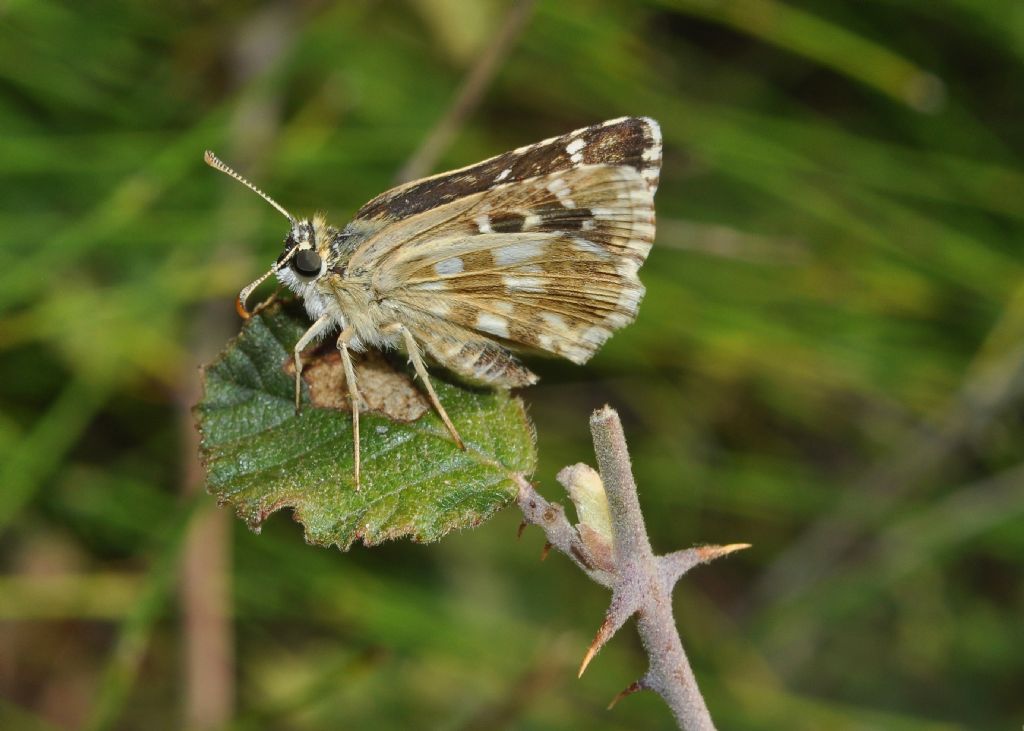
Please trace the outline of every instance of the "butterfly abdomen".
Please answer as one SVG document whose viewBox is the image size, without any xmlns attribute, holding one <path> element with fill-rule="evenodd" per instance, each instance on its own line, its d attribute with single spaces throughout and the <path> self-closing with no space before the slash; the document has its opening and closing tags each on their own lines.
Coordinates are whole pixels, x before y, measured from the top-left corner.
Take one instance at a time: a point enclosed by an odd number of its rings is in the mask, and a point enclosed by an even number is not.
<svg viewBox="0 0 1024 731">
<path fill-rule="evenodd" d="M 524 366 L 507 350 L 497 343 L 446 323 L 439 322 L 431 326 L 412 328 L 413 335 L 423 347 L 430 359 L 469 382 L 475 384 L 510 388 L 530 385 L 538 381 L 537 376 Z"/>
</svg>

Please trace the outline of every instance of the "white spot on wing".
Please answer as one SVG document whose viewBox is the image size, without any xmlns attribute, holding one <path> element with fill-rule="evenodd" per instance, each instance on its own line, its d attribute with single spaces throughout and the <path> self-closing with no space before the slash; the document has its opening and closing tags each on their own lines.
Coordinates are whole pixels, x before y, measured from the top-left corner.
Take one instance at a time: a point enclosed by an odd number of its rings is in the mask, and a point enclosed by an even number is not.
<svg viewBox="0 0 1024 731">
<path fill-rule="evenodd" d="M 482 214 L 473 219 L 480 233 L 493 233 L 493 230 L 491 226 L 490 217 L 486 214 Z"/>
<path fill-rule="evenodd" d="M 571 198 L 571 190 L 562 178 L 555 178 L 545 187 L 558 198 L 559 202 L 566 208 L 575 208 L 575 203 Z"/>
<path fill-rule="evenodd" d="M 572 163 L 577 165 L 583 162 L 583 158 L 582 150 L 585 148 L 586 144 L 584 140 L 579 138 L 574 138 L 565 148 L 567 154 L 569 154 Z"/>
<path fill-rule="evenodd" d="M 559 347 L 558 352 L 565 357 L 577 364 L 581 364 L 586 362 L 592 354 L 592 350 L 573 343 L 559 343 Z"/>
<path fill-rule="evenodd" d="M 547 184 L 546 188 L 553 194 L 557 196 L 569 189 L 563 178 L 557 177 Z"/>
<path fill-rule="evenodd" d="M 545 280 L 537 277 L 507 275 L 502 277 L 502 284 L 510 290 L 538 293 L 545 293 Z"/>
<path fill-rule="evenodd" d="M 626 286 L 621 290 L 618 299 L 617 306 L 621 309 L 634 314 L 637 310 L 644 293 L 643 287 L 630 287 Z"/>
<path fill-rule="evenodd" d="M 568 326 L 566 320 L 560 314 L 545 311 L 541 311 L 540 316 L 541 320 L 552 329 L 560 332 L 564 332 L 568 330 Z"/>
<path fill-rule="evenodd" d="M 507 168 L 502 171 L 499 174 L 495 179 L 495 182 L 499 182 L 505 179 L 511 172 L 512 168 Z"/>
<path fill-rule="evenodd" d="M 508 324 L 505 318 L 489 313 L 478 313 L 476 324 L 476 329 L 504 338 L 508 338 Z"/>
<path fill-rule="evenodd" d="M 458 274 L 464 271 L 464 264 L 461 258 L 457 257 L 453 257 L 439 262 L 434 265 L 434 269 L 437 274 L 443 276 Z"/>
<path fill-rule="evenodd" d="M 559 138 L 557 137 L 550 137 L 535 143 L 519 147 L 514 150 L 513 153 L 518 154 L 524 153 L 532 149 L 541 147 L 549 144 Z"/>
<path fill-rule="evenodd" d="M 607 328 L 596 325 L 587 329 L 582 335 L 582 339 L 595 345 L 598 346 L 602 344 L 610 337 L 611 333 Z"/>
<path fill-rule="evenodd" d="M 628 314 L 621 312 L 612 312 L 603 321 L 613 329 L 618 329 L 630 323 L 634 314 L 635 316 L 635 311 Z"/>
<path fill-rule="evenodd" d="M 660 150 L 662 143 L 662 136 L 659 124 L 654 120 L 648 117 L 643 117 L 642 120 L 645 123 L 647 132 L 649 133 L 652 145 L 653 146 Z"/>
<path fill-rule="evenodd" d="M 491 253 L 496 265 L 501 266 L 517 265 L 536 260 L 541 257 L 544 248 L 541 242 L 532 241 L 513 244 L 493 249 Z"/>
<path fill-rule="evenodd" d="M 643 188 L 634 188 L 630 189 L 627 198 L 639 206 L 648 207 L 653 207 L 653 202 L 652 195 L 650 190 L 645 187 Z M 655 176 L 656 178 L 658 170 L 654 170 Z"/>
<path fill-rule="evenodd" d="M 594 242 L 581 237 L 572 237 L 570 244 L 571 248 L 581 252 L 586 253 L 601 258 L 607 258 L 610 254 L 605 248 Z"/>
<path fill-rule="evenodd" d="M 616 265 L 616 271 L 618 275 L 624 278 L 636 278 L 639 266 L 637 262 L 630 258 L 622 258 Z"/>
</svg>

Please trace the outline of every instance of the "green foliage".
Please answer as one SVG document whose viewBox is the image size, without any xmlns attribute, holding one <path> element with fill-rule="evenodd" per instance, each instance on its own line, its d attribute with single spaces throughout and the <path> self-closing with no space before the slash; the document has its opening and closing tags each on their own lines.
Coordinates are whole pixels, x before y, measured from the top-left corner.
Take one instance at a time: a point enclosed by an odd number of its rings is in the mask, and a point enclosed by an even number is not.
<svg viewBox="0 0 1024 731">
<path fill-rule="evenodd" d="M 292 376 L 283 367 L 309 321 L 303 316 L 274 305 L 253 317 L 217 360 L 205 369 L 204 397 L 196 408 L 209 489 L 256 530 L 271 512 L 288 507 L 305 528 L 307 542 L 348 548 L 357 539 L 369 545 L 409 535 L 417 541 L 435 541 L 450 531 L 479 524 L 516 496 L 513 474 L 531 474 L 535 466 L 534 434 L 520 400 L 503 391 L 481 391 L 437 381 L 438 395 L 467 445 L 465 451 L 458 448 L 436 414 L 431 411 L 408 423 L 369 413 L 362 415 L 362 478 L 358 491 L 353 480 L 352 414 L 339 409 L 312 407 L 305 388 L 303 409 L 296 414 Z M 305 370 L 314 371 L 314 361 Z"/>
<path fill-rule="evenodd" d="M 530 361 L 542 382 L 520 393 L 539 432 L 538 490 L 556 500 L 555 472 L 592 455 L 585 417 L 606 401 L 622 413 L 655 551 L 693 542 L 751 541 L 755 547 L 693 579 L 676 598 L 690 657 L 721 729 L 1017 729 L 1024 715 L 1023 481 L 1001 480 L 1024 462 L 1020 349 L 1024 339 L 1024 47 L 1019 2 L 858 2 L 854 0 L 539 0 L 522 36 L 443 149 L 436 171 L 625 113 L 658 118 L 666 140 L 656 243 L 640 275 L 648 290 L 636 322 L 618 333 L 584 369 L 557 361 Z M 200 485 L 190 406 L 199 399 L 198 371 L 239 328 L 230 303 L 279 254 L 285 221 L 259 199 L 201 163 L 210 147 L 299 216 L 321 209 L 338 225 L 386 186 L 451 106 L 473 62 L 493 45 L 510 0 L 152 3 L 9 0 L 0 6 L 0 616 L 13 629 L 0 635 L 0 728 L 30 727 L 20 714 L 78 729 L 94 717 L 125 731 L 185 727 L 182 651 L 191 634 L 165 584 L 185 484 Z M 274 516 L 255 537 L 228 514 L 231 546 L 202 547 L 200 565 L 232 587 L 230 645 L 239 651 L 234 729 L 442 728 L 609 729 L 666 727 L 665 709 L 640 693 L 605 714 L 594 701 L 642 673 L 645 659 L 626 643 L 612 643 L 579 683 L 572 676 L 608 598 L 558 555 L 538 565 L 542 539 L 534 529 L 515 542 L 516 515 L 508 509 L 481 530 L 456 532 L 426 548 L 399 541 L 342 555 L 308 548 L 285 515 Z M 788 554 L 808 531 L 832 539 L 837 530 L 854 530 L 858 542 L 837 559 L 822 551 Z M 790 589 L 773 597 L 763 582 L 769 571 Z"/>
</svg>

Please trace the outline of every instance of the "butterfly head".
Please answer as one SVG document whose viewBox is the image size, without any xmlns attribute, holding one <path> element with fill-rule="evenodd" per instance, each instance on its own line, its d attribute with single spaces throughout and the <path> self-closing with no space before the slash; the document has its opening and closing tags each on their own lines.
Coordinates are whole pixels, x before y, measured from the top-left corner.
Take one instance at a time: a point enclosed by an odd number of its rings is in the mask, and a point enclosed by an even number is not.
<svg viewBox="0 0 1024 731">
<path fill-rule="evenodd" d="M 294 220 L 284 242 L 284 248 L 272 269 L 280 281 L 301 296 L 305 296 L 307 290 L 330 269 L 336 256 L 332 248 L 332 243 L 337 235 L 336 231 L 327 225 L 323 217 L 318 214 L 311 219 Z"/>
<path fill-rule="evenodd" d="M 305 301 L 309 310 L 311 306 L 318 311 L 322 309 L 323 296 L 316 283 L 327 274 L 338 258 L 332 246 L 339 233 L 327 224 L 322 216 L 317 215 L 310 219 L 291 219 L 291 226 L 285 238 L 283 251 L 269 270 L 256 280 L 243 288 L 238 297 L 237 309 L 246 319 L 250 313 L 245 303 L 253 290 L 273 274 L 277 279 Z"/>
<path fill-rule="evenodd" d="M 337 257 L 332 248 L 332 244 L 338 235 L 336 230 L 328 226 L 322 216 L 317 215 L 310 219 L 297 219 L 269 196 L 223 162 L 208 150 L 203 158 L 209 165 L 233 178 L 255 192 L 289 220 L 290 228 L 285 240 L 283 252 L 267 272 L 241 290 L 237 302 L 237 309 L 242 316 L 248 318 L 250 313 L 246 305 L 249 296 L 262 282 L 273 275 L 297 294 L 307 300 L 318 293 L 314 283 L 326 273 Z"/>
</svg>

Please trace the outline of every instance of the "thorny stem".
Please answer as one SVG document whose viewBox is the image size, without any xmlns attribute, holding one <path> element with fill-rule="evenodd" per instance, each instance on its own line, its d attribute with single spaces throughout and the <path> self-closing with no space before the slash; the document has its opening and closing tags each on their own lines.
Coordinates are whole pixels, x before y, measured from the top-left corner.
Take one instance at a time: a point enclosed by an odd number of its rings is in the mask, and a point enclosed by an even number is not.
<svg viewBox="0 0 1024 731">
<path fill-rule="evenodd" d="M 606 406 L 592 415 L 590 423 L 597 461 L 607 495 L 612 521 L 615 561 L 623 578 L 641 586 L 644 597 L 638 610 L 637 629 L 650 660 L 650 666 L 643 684 L 659 693 L 669 706 L 682 729 L 714 729 L 713 723 L 678 635 L 672 611 L 671 590 L 662 580 L 647 536 L 622 425 L 616 412 Z"/>
<path fill-rule="evenodd" d="M 616 412 L 606 406 L 592 414 L 590 424 L 598 466 L 608 500 L 613 526 L 616 561 L 622 568 L 628 568 L 648 562 L 653 556 L 639 504 L 636 485 L 632 473 L 631 463 L 621 423 Z"/>
<path fill-rule="evenodd" d="M 612 589 L 612 599 L 606 617 L 580 668 L 580 675 L 598 650 L 633 614 L 637 614 L 637 628 L 650 662 L 648 671 L 612 701 L 640 690 L 655 690 L 669 706 L 680 728 L 686 731 L 707 731 L 715 728 L 678 635 L 672 611 L 671 592 L 677 580 L 692 567 L 743 548 L 749 544 L 698 547 L 675 552 L 662 557 L 653 555 L 640 507 L 623 430 L 617 413 L 607 406 L 593 413 L 590 424 L 611 526 L 590 525 L 570 526 L 561 506 L 545 501 L 524 478 L 519 481 L 519 504 L 526 522 L 542 527 L 549 543 L 567 556 L 597 582 Z M 583 465 L 563 470 L 558 479 L 569 486 L 568 482 L 593 471 Z M 610 547 L 612 564 L 608 566 L 607 551 Z M 581 502 L 573 491 L 578 509 Z"/>
</svg>

